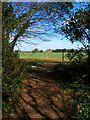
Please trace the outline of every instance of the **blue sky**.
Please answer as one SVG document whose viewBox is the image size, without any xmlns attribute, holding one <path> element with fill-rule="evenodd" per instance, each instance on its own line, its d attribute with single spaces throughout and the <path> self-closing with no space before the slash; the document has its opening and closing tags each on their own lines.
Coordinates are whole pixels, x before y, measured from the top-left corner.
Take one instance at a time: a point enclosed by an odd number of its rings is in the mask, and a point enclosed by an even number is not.
<svg viewBox="0 0 90 120">
<path fill-rule="evenodd" d="M 51 49 L 62 49 L 64 48 L 69 49 L 71 48 L 78 49 L 78 47 L 83 47 L 81 43 L 80 42 L 76 42 L 72 44 L 72 43 L 59 33 L 55 33 L 53 24 L 50 22 L 49 24 L 48 21 L 41 21 L 37 23 L 32 26 L 28 27 L 27 31 L 31 33 L 34 33 L 35 35 L 36 36 L 31 35 L 30 38 L 24 38 L 23 42 L 22 42 L 18 44 L 18 41 L 17 44 L 14 49 L 15 50 L 27 51 L 31 51 L 35 49 L 36 48 L 38 48 L 40 50 L 46 51 L 45 50 L 50 48 Z M 56 26 L 61 24 L 60 21 L 56 23 Z M 22 40 L 22 37 L 18 38 Z M 37 34 L 39 33 L 44 33 L 42 34 Z"/>
<path fill-rule="evenodd" d="M 24 38 L 23 42 L 20 43 L 22 44 L 17 44 L 14 49 L 14 50 L 18 50 L 18 49 L 22 51 L 31 51 L 35 49 L 36 48 L 38 48 L 40 50 L 46 51 L 45 50 L 50 48 L 51 49 L 61 49 L 65 48 L 69 49 L 72 48 L 77 49 L 78 47 L 82 47 L 82 43 L 81 45 L 80 42 L 76 42 L 72 44 L 72 43 L 59 33 L 56 33 L 54 30 L 54 28 L 51 22 L 49 25 L 48 23 L 44 21 L 45 22 L 41 22 L 37 23 L 31 27 L 28 28 L 27 31 L 32 32 L 33 32 L 37 35 L 35 36 L 31 36 L 31 38 Z M 38 35 L 37 32 L 44 33 L 44 32 L 47 34 Z M 22 40 L 22 37 L 18 38 L 21 40 Z M 58 22 L 57 24 L 59 24 Z M 28 43 L 25 43 L 26 42 Z"/>
<path fill-rule="evenodd" d="M 36 48 L 38 48 L 40 50 L 46 51 L 45 50 L 50 48 L 51 49 L 61 49 L 65 48 L 69 49 L 72 48 L 77 49 L 78 47 L 82 47 L 82 43 L 81 45 L 80 42 L 76 42 L 72 44 L 72 43 L 63 36 L 61 34 L 57 33 L 56 34 L 53 28 L 52 23 L 51 25 L 49 24 L 48 26 L 47 22 L 45 25 L 45 21 L 44 23 L 37 23 L 37 26 L 35 23 L 35 26 L 31 27 L 28 28 L 28 31 L 32 32 L 36 32 L 37 34 L 38 30 L 40 32 L 44 32 L 47 34 L 45 35 L 38 36 L 38 34 L 36 37 L 32 36 L 31 38 L 25 38 L 23 43 L 22 41 L 21 44 L 17 44 L 17 46 L 15 46 L 15 50 L 19 50 L 18 49 L 22 51 L 31 51 L 35 49 Z M 25 43 L 25 41 L 27 42 L 29 43 Z M 22 37 L 19 38 L 22 39 Z M 47 41 L 48 39 L 48 43 Z"/>
<path fill-rule="evenodd" d="M 51 49 L 61 49 L 65 48 L 70 49 L 71 48 L 78 49 L 78 47 L 81 48 L 79 47 L 83 47 L 81 43 L 80 42 L 76 42 L 72 44 L 70 41 L 64 38 L 62 39 L 64 40 L 60 40 L 60 38 L 58 38 L 54 36 L 55 37 L 50 38 L 50 41 L 46 42 L 47 41 L 42 41 L 38 39 L 38 40 L 33 38 L 33 41 L 32 39 L 28 39 L 32 42 L 32 44 L 30 43 L 28 44 L 24 42 L 16 46 L 15 45 L 15 50 L 20 49 L 18 50 L 25 51 L 31 51 L 35 49 L 36 48 L 38 48 L 40 50 L 46 51 L 45 50 L 50 48 Z"/>
<path fill-rule="evenodd" d="M 68 41 L 61 42 L 63 41 L 58 42 L 52 41 L 53 42 L 48 42 L 38 43 L 38 45 L 31 45 L 24 43 L 23 43 L 19 46 L 19 50 L 24 51 L 31 51 L 35 49 L 36 48 L 40 49 L 38 50 L 43 50 L 44 51 L 49 48 L 54 49 L 61 49 L 65 48 L 70 49 L 71 48 L 78 49 L 78 47 L 83 46 L 81 44 L 77 43 L 73 43 L 73 44 L 69 42 L 71 41 L 66 42 Z M 15 50 L 18 50 L 18 47 L 15 47 Z"/>
</svg>

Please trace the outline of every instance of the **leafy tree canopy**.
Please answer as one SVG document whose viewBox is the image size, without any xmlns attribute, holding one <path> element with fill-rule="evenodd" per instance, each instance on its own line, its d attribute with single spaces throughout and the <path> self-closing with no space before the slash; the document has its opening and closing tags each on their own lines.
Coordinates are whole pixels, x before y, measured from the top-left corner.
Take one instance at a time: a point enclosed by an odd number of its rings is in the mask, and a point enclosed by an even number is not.
<svg viewBox="0 0 90 120">
<path fill-rule="evenodd" d="M 70 14 L 69 19 L 65 21 L 62 25 L 62 26 L 56 28 L 56 32 L 58 32 L 66 36 L 66 38 L 68 38 L 72 43 L 78 41 L 82 43 L 85 49 L 88 49 L 88 45 L 86 44 L 90 43 L 89 31 L 90 27 L 90 21 L 89 23 L 90 19 L 90 3 L 79 3 L 79 7 L 76 7 L 76 4 L 74 8 L 73 14 Z"/>
<path fill-rule="evenodd" d="M 62 18 L 63 19 L 65 14 L 69 14 L 70 9 L 73 7 L 72 4 L 72 3 L 53 2 L 53 3 L 46 2 L 39 3 L 41 2 L 29 2 L 25 3 L 21 2 L 3 2 L 2 5 L 2 29 L 3 49 L 3 53 L 4 55 L 7 54 L 6 51 L 12 52 L 17 42 L 28 42 L 23 38 L 31 38 L 39 36 L 43 34 L 45 34 L 45 32 L 39 31 L 35 31 L 31 30 L 31 26 L 35 25 L 37 22 L 42 21 L 54 22 L 55 18 L 60 19 Z M 46 39 L 41 39 L 44 40 Z"/>
</svg>

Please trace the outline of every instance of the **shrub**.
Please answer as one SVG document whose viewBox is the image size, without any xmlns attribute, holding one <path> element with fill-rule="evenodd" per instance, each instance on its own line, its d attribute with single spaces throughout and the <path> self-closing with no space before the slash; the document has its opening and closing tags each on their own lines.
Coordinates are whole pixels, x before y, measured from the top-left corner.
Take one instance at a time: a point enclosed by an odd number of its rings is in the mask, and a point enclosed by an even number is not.
<svg viewBox="0 0 90 120">
<path fill-rule="evenodd" d="M 79 82 L 84 83 L 82 82 L 86 83 L 89 83 L 88 76 L 90 71 L 89 67 L 90 69 L 90 64 L 89 66 L 87 62 L 82 62 L 84 63 L 80 62 L 82 63 L 78 63 L 74 61 L 71 62 L 67 64 L 61 63 L 60 63 L 54 66 L 54 71 L 57 76 L 58 74 L 60 78 L 64 81 L 68 83 L 68 82 L 72 83 L 73 82 L 77 82 L 79 79 Z"/>
<path fill-rule="evenodd" d="M 18 89 L 19 91 L 20 86 L 19 86 L 21 81 L 23 80 L 21 79 L 24 79 L 25 72 L 25 68 L 23 67 L 25 67 L 24 62 L 19 59 L 18 53 L 14 52 L 15 53 L 11 53 L 4 58 L 3 63 L 2 70 L 3 68 L 2 77 L 3 84 L 2 91 L 2 97 L 3 103 L 2 101 L 3 108 L 2 106 L 3 110 L 3 115 L 7 113 L 10 113 L 10 110 L 12 110 L 12 105 L 11 107 L 10 102 L 9 100 L 16 96 Z M 4 110 L 7 109 L 7 112 Z"/>
<path fill-rule="evenodd" d="M 88 78 L 90 73 L 90 65 L 88 59 L 86 61 L 78 63 L 75 61 L 73 61 L 67 64 L 61 63 L 58 64 L 54 66 L 54 70 L 55 74 L 56 77 L 59 75 L 59 78 L 56 78 L 56 80 L 56 82 L 63 83 L 61 84 L 66 86 L 64 86 L 64 87 L 69 90 L 73 90 L 73 94 L 74 93 L 72 96 L 73 98 L 73 102 L 70 105 L 72 109 L 71 110 L 72 115 L 73 119 L 79 120 L 77 119 L 88 120 L 90 117 L 90 111 L 89 113 L 90 106 L 89 108 L 90 104 L 89 100 L 90 98 L 89 92 L 90 88 L 90 83 Z M 66 84 L 64 83 L 69 83 L 67 84 L 65 85 Z M 61 85 L 60 83 L 60 88 L 61 86 Z"/>
<path fill-rule="evenodd" d="M 76 108 L 75 113 L 74 112 L 73 116 L 75 119 L 79 119 L 88 120 L 90 117 L 90 113 L 89 109 L 90 103 L 89 101 L 90 97 L 89 92 L 90 86 L 89 85 L 87 86 L 83 84 L 72 84 L 69 86 L 71 90 L 72 88 L 75 94 L 73 96 L 74 101 L 70 104 L 74 107 L 72 108 Z"/>
<path fill-rule="evenodd" d="M 86 60 L 86 54 L 84 54 L 84 53 L 80 51 L 76 51 L 76 52 L 71 53 L 73 52 L 69 52 L 66 54 L 66 58 L 67 56 L 69 60 L 75 62 L 80 63 Z"/>
</svg>

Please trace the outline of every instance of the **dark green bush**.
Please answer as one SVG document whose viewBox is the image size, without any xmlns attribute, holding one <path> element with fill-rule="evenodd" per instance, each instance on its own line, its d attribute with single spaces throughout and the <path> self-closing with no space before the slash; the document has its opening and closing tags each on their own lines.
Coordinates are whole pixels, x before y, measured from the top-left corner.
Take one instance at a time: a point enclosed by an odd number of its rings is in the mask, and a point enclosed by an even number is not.
<svg viewBox="0 0 90 120">
<path fill-rule="evenodd" d="M 88 56 L 87 53 L 84 53 L 79 50 L 80 51 L 74 52 L 69 52 L 66 54 L 66 58 L 67 56 L 69 60 L 72 61 L 79 63 L 80 63 L 86 60 L 87 56 Z"/>
<path fill-rule="evenodd" d="M 86 61 L 80 62 L 76 62 L 76 59 L 73 59 L 75 60 L 67 64 L 63 63 L 60 63 L 54 66 L 54 71 L 56 79 L 56 80 L 57 81 L 55 82 L 62 83 L 63 87 L 69 90 L 73 90 L 73 94 L 74 93 L 72 96 L 73 98 L 73 102 L 71 104 L 72 108 L 71 112 L 72 114 L 72 118 L 76 120 L 80 119 L 85 120 L 89 120 L 90 118 L 90 111 L 89 113 L 90 105 L 90 94 L 89 93 L 90 89 L 90 85 L 89 87 L 90 83 L 89 80 L 90 68 L 89 59 L 84 60 Z M 61 84 L 60 83 L 60 87 L 61 87 Z"/>
<path fill-rule="evenodd" d="M 73 61 L 67 64 L 63 63 L 60 63 L 54 66 L 54 71 L 57 76 L 58 74 L 60 78 L 64 80 L 62 81 L 68 82 L 66 83 L 70 82 L 73 83 L 71 82 L 75 82 L 79 80 L 80 81 L 82 82 L 80 83 L 86 82 L 84 83 L 89 83 L 88 76 L 90 71 L 89 67 L 90 69 L 90 65 L 86 62 L 76 63 L 78 62 Z"/>
<path fill-rule="evenodd" d="M 69 85 L 69 89 L 72 89 L 74 92 L 73 99 L 75 100 L 70 104 L 74 107 L 72 108 L 76 108 L 75 113 L 73 115 L 74 119 L 79 119 L 82 120 L 80 119 L 85 120 L 89 120 L 90 116 L 90 110 L 89 112 L 90 107 L 89 109 L 90 104 L 89 99 L 90 101 L 90 93 L 89 95 L 90 86 L 88 85 L 81 84 L 77 83 L 78 84 L 73 84 Z"/>
<path fill-rule="evenodd" d="M 11 53 L 4 58 L 3 60 L 2 69 L 3 69 L 2 72 L 2 79 L 3 83 L 2 90 L 2 99 L 3 111 L 3 115 L 6 114 L 10 113 L 10 110 L 12 110 L 12 107 L 11 107 L 9 99 L 11 99 L 17 95 L 17 91 L 20 89 L 19 85 L 20 87 L 20 82 L 24 79 L 25 73 L 26 69 L 25 71 L 25 66 L 24 61 L 20 60 L 18 54 L 19 53 L 14 52 L 12 53 Z M 5 109 L 7 109 L 7 112 L 5 112 Z"/>
</svg>

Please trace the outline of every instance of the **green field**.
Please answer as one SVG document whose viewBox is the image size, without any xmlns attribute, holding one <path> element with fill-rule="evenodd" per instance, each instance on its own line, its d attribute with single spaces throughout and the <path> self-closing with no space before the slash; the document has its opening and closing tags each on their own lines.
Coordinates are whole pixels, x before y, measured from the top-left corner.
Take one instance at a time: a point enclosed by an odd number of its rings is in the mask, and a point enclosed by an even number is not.
<svg viewBox="0 0 90 120">
<path fill-rule="evenodd" d="M 62 61 L 62 52 L 58 52 L 54 53 L 56 52 L 48 53 L 49 52 L 42 53 L 38 53 L 40 52 L 36 53 L 24 52 L 19 52 L 20 58 L 23 59 L 31 59 L 44 60 L 57 61 Z M 64 61 L 66 61 L 66 62 L 70 60 L 66 57 L 67 52 L 64 52 Z M 87 57 L 87 55 L 84 56 Z M 85 54 L 87 53 L 82 53 Z"/>
<path fill-rule="evenodd" d="M 54 53 L 53 51 L 52 53 L 23 53 L 23 52 L 20 52 L 19 54 L 21 59 L 22 58 L 22 59 L 41 59 L 41 60 L 61 61 L 62 60 L 62 53 Z M 64 58 L 65 58 L 65 61 L 68 61 L 68 58 L 66 58 L 66 53 L 64 53 Z M 67 59 L 67 60 L 66 60 Z"/>
</svg>

